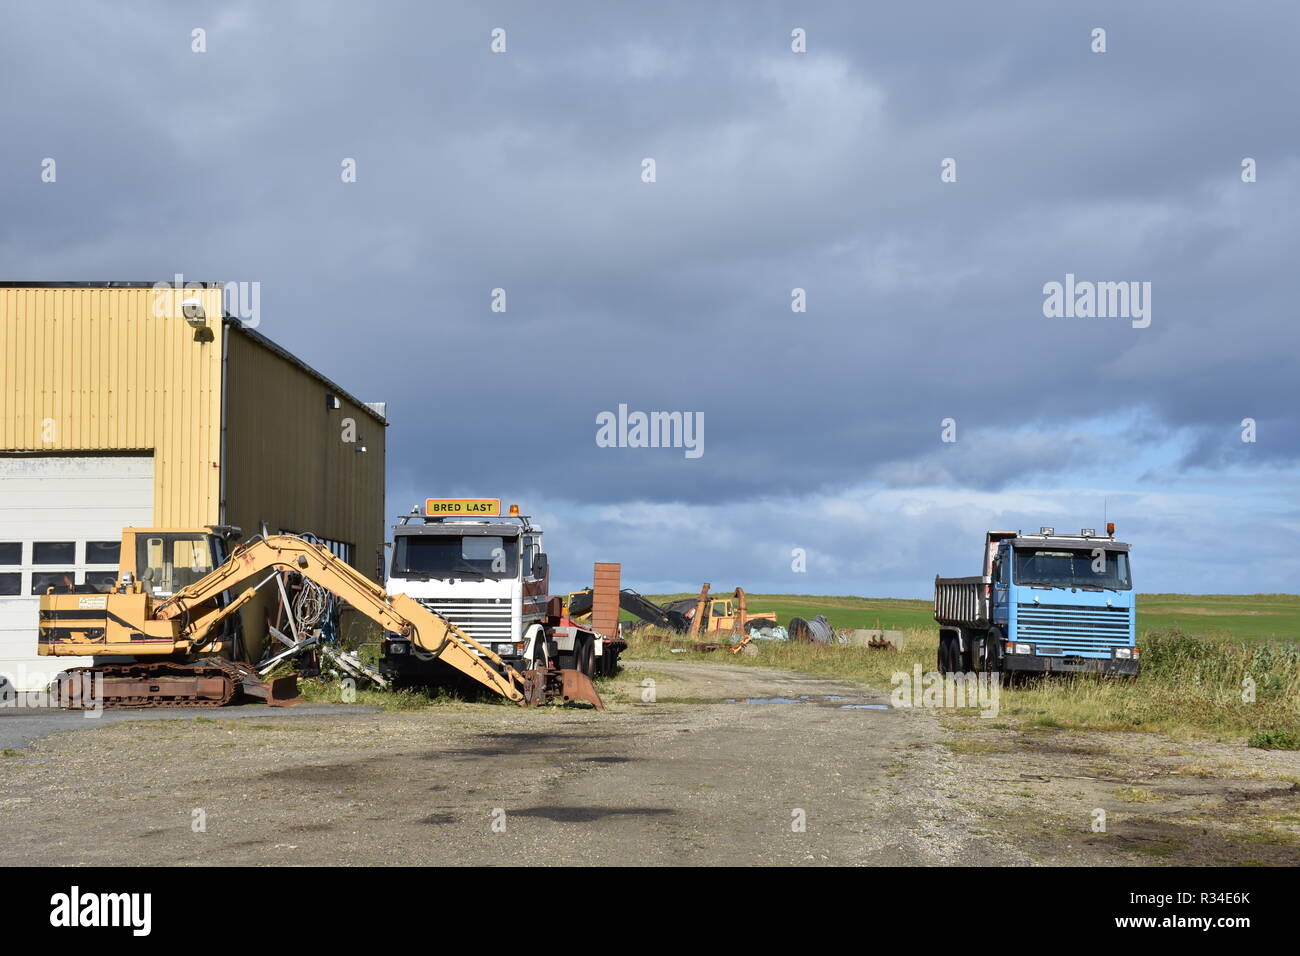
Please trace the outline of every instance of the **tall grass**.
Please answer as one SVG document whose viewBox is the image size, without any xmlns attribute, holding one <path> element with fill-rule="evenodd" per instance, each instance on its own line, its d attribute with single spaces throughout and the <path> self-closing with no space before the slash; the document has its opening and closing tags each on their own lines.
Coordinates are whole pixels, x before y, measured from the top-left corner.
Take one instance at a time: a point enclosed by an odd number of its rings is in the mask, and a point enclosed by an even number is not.
<svg viewBox="0 0 1300 956">
<path fill-rule="evenodd" d="M 1172 628 L 1147 631 L 1139 642 L 1143 667 L 1137 679 L 1066 675 L 1027 679 L 1002 688 L 1001 713 L 1031 726 L 1154 731 L 1179 736 L 1207 736 L 1251 741 L 1261 746 L 1286 747 L 1300 735 L 1300 645 L 1206 641 Z M 733 655 L 723 651 L 671 654 L 670 645 L 634 635 L 628 656 L 644 659 L 684 659 L 788 669 L 833 678 L 858 681 L 888 693 L 894 672 L 911 672 L 918 663 L 925 672 L 935 668 L 937 633 L 934 629 L 908 629 L 906 647 L 901 653 L 844 645 L 824 646 L 806 643 L 757 642 L 758 655 Z"/>
</svg>

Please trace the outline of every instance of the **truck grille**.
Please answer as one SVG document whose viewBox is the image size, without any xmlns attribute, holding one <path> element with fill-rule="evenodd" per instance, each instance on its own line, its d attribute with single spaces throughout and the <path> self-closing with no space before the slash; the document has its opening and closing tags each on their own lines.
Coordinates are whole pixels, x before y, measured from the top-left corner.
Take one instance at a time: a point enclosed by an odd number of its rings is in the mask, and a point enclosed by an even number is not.
<svg viewBox="0 0 1300 956">
<path fill-rule="evenodd" d="M 1131 609 L 1119 608 L 1019 603 L 1017 607 L 1016 640 L 1051 645 L 1039 648 L 1039 652 L 1061 654 L 1109 652 L 1112 647 L 1130 646 L 1131 642 Z"/>
<path fill-rule="evenodd" d="M 511 604 L 509 599 L 479 598 L 447 600 L 427 599 L 421 602 L 458 627 L 479 643 L 507 642 L 513 640 Z"/>
</svg>

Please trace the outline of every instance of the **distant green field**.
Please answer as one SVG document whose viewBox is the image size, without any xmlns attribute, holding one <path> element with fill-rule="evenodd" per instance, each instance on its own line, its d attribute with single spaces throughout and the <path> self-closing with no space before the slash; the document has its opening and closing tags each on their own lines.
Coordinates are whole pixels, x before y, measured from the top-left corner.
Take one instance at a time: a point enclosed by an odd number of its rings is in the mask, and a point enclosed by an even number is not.
<svg viewBox="0 0 1300 956">
<path fill-rule="evenodd" d="M 1300 641 L 1300 594 L 1233 595 L 1138 594 L 1138 633 L 1175 628 L 1184 633 L 1209 639 L 1255 641 L 1275 639 L 1285 641 Z M 833 627 L 902 629 L 934 627 L 932 601 L 918 600 L 778 594 L 746 594 L 749 613 L 773 611 L 783 626 L 795 615 L 808 619 L 824 613 Z M 656 603 L 697 596 L 685 594 L 647 596 Z"/>
<path fill-rule="evenodd" d="M 775 612 L 779 623 L 785 625 L 795 616 L 811 619 L 819 614 L 824 614 L 833 627 L 901 629 L 910 628 L 926 628 L 934 625 L 932 602 L 918 600 L 777 594 L 745 594 L 748 613 Z M 670 600 L 694 597 L 698 595 L 679 594 L 651 596 L 650 600 L 661 605 Z M 720 598 L 729 596 L 721 592 L 712 596 Z"/>
<path fill-rule="evenodd" d="M 1265 640 L 1300 641 L 1300 594 L 1223 595 L 1138 594 L 1138 619 L 1139 632 L 1151 629 L 1176 628 L 1182 632 L 1208 638 L 1252 641 Z"/>
</svg>

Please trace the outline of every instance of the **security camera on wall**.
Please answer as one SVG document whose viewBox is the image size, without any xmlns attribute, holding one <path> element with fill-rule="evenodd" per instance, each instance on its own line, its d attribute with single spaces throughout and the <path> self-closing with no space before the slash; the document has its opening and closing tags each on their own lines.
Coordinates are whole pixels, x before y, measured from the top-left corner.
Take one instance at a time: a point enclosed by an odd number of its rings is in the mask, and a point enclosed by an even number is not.
<svg viewBox="0 0 1300 956">
<path fill-rule="evenodd" d="M 206 327 L 206 313 L 202 303 L 198 298 L 188 298 L 181 303 L 181 311 L 188 324 L 193 328 L 198 329 Z"/>
<path fill-rule="evenodd" d="M 181 307 L 182 314 L 189 325 L 195 330 L 194 341 L 202 343 L 214 341 L 214 333 L 207 325 L 206 312 L 202 303 L 198 298 L 188 298 L 182 302 Z"/>
</svg>

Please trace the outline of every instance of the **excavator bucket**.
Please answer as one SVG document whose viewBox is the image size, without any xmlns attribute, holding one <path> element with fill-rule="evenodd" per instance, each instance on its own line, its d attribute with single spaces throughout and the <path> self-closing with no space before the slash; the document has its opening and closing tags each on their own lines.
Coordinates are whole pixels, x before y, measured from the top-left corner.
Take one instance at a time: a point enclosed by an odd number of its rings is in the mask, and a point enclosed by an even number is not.
<svg viewBox="0 0 1300 956">
<path fill-rule="evenodd" d="M 565 704 L 575 701 L 586 701 L 599 710 L 605 709 L 602 701 L 591 680 L 577 669 L 545 668 L 524 671 L 525 697 L 519 702 L 526 706 L 536 706 L 557 701 Z"/>
<path fill-rule="evenodd" d="M 575 669 L 564 668 L 559 671 L 561 685 L 560 690 L 561 699 L 565 703 L 580 700 L 589 702 L 598 710 L 605 710 L 604 705 L 591 680 L 583 673 Z"/>
<path fill-rule="evenodd" d="M 271 706 L 289 706 L 302 702 L 298 691 L 296 675 L 284 676 L 269 682 L 245 679 L 242 685 L 243 692 L 247 695 L 261 699 Z"/>
</svg>

